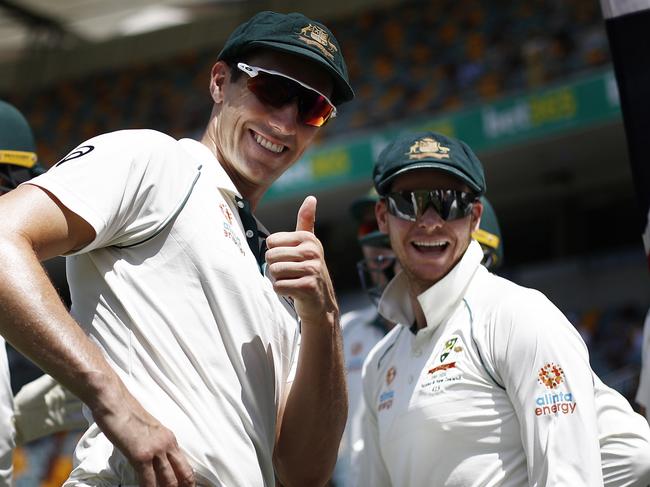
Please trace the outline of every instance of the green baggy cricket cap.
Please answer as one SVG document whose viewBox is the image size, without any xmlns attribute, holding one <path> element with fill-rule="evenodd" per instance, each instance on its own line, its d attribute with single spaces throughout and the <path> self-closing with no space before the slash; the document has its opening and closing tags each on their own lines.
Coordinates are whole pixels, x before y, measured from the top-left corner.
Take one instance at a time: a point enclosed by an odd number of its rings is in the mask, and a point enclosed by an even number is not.
<svg viewBox="0 0 650 487">
<path fill-rule="evenodd" d="M 483 194 L 487 188 L 482 164 L 468 145 L 460 140 L 430 131 L 401 135 L 381 152 L 374 166 L 373 173 L 373 179 L 376 190 L 381 195 L 387 194 L 394 179 L 398 176 L 406 172 L 418 169 L 435 169 L 446 172 L 458 178 L 468 185 L 470 189 L 478 195 Z"/>
<path fill-rule="evenodd" d="M 350 85 L 347 69 L 339 44 L 330 30 L 323 24 L 312 20 L 299 13 L 282 14 L 270 11 L 264 11 L 258 13 L 235 29 L 227 40 L 217 59 L 235 60 L 251 49 L 258 47 L 264 47 L 289 53 L 304 57 L 313 61 L 324 68 L 333 76 L 334 88 L 331 100 L 336 105 L 353 99 L 354 93 Z"/>
<path fill-rule="evenodd" d="M 32 131 L 27 121 L 17 108 L 6 102 L 0 100 L 0 164 L 9 164 L 30 169 L 36 165 L 37 159 L 35 142 Z"/>
</svg>

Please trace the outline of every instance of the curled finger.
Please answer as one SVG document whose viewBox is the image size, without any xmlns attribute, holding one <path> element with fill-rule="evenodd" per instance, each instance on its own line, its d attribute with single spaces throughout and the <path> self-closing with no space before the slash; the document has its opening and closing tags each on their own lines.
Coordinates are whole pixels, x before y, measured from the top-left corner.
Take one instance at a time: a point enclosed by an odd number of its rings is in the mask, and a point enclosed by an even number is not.
<svg viewBox="0 0 650 487">
<path fill-rule="evenodd" d="M 167 457 L 170 465 L 174 472 L 179 487 L 194 487 L 196 484 L 196 479 L 194 471 L 188 462 L 184 454 L 178 449 L 168 453 Z"/>
</svg>

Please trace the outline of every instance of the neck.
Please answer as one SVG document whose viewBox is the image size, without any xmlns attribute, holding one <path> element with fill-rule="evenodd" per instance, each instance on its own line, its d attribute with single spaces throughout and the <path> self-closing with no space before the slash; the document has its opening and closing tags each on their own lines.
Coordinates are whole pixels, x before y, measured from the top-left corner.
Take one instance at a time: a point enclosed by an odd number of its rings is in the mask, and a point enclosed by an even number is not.
<svg viewBox="0 0 650 487">
<path fill-rule="evenodd" d="M 231 164 L 227 164 L 224 157 L 221 153 L 217 144 L 215 135 L 216 131 L 213 126 L 216 122 L 216 117 L 213 116 L 201 139 L 201 143 L 207 147 L 212 153 L 229 177 L 243 198 L 249 201 L 252 210 L 255 210 L 259 202 L 268 188 L 268 186 L 263 187 L 252 183 L 242 178 L 240 174 L 233 170 Z"/>
<path fill-rule="evenodd" d="M 423 310 L 417 298 L 417 295 L 410 291 L 409 295 L 411 303 L 412 308 L 415 316 L 415 320 L 416 326 L 418 330 L 425 328 L 427 325 L 426 318 Z"/>
</svg>

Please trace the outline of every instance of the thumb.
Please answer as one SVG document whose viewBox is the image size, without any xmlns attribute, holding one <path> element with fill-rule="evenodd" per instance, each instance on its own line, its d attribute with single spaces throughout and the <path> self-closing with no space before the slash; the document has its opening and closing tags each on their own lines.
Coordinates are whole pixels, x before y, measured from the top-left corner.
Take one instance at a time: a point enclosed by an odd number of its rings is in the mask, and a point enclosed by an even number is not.
<svg viewBox="0 0 650 487">
<path fill-rule="evenodd" d="M 317 201 L 314 196 L 307 196 L 298 211 L 297 218 L 296 231 L 307 231 L 313 234 L 314 232 L 314 227 Z"/>
</svg>

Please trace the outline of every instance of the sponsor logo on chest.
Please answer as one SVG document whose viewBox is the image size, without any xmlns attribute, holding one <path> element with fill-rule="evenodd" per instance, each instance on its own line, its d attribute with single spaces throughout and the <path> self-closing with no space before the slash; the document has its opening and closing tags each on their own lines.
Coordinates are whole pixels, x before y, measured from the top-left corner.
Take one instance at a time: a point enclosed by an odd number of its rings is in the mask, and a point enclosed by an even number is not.
<svg viewBox="0 0 650 487">
<path fill-rule="evenodd" d="M 462 379 L 462 374 L 458 367 L 459 363 L 463 360 L 463 355 L 464 347 L 459 336 L 453 335 L 444 342 L 443 349 L 439 354 L 435 354 L 433 362 L 429 364 L 426 374 L 421 378 L 420 389 L 423 392 L 429 394 L 437 394 L 442 392 L 450 384 L 458 382 Z"/>
<path fill-rule="evenodd" d="M 222 202 L 218 205 L 224 217 L 223 226 L 224 236 L 228 239 L 230 239 L 239 250 L 242 255 L 246 255 L 242 244 L 242 240 L 238 236 L 236 232 L 233 228 L 234 217 L 230 209 L 226 203 Z"/>
<path fill-rule="evenodd" d="M 391 386 L 397 374 L 397 370 L 395 366 L 391 366 L 387 371 L 385 381 L 386 381 L 385 390 L 380 394 L 377 407 L 378 411 L 387 410 L 391 408 L 393 404 L 395 393 Z"/>
</svg>

